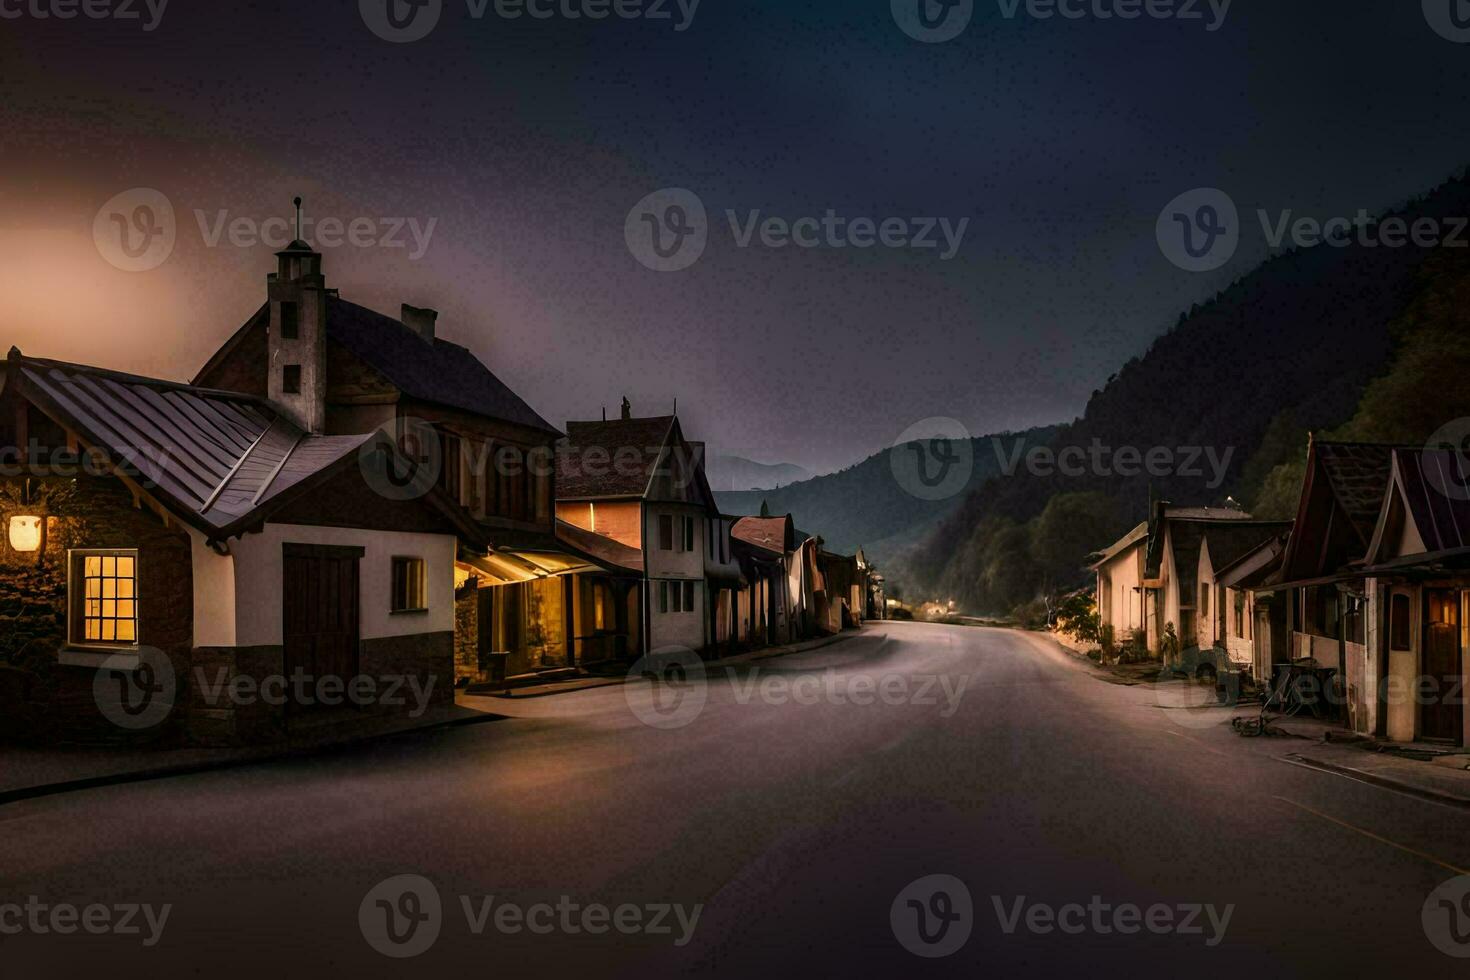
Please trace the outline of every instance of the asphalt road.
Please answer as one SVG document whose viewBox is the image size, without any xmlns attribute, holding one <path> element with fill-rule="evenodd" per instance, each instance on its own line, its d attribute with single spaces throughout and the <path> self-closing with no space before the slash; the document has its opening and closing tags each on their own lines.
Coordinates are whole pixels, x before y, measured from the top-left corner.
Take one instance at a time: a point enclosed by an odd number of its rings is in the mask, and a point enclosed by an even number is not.
<svg viewBox="0 0 1470 980">
<path fill-rule="evenodd" d="M 389 741 L 310 759 L 67 794 L 0 807 L 0 901 L 47 905 L 13 935 L 0 934 L 0 976 L 29 977 L 401 977 L 470 970 L 489 976 L 663 976 L 1012 975 L 1082 969 L 1095 976 L 1358 976 L 1413 969 L 1416 976 L 1463 976 L 1470 962 L 1440 953 L 1426 934 L 1420 911 L 1433 888 L 1470 866 L 1469 818 L 1461 811 L 1279 761 L 1294 745 L 1233 736 L 1226 713 L 1162 707 L 1175 693 L 1104 683 L 1042 638 L 997 630 L 884 623 L 838 645 L 712 675 L 701 685 L 613 687 L 501 705 L 511 720 Z M 157 942 L 143 912 L 138 935 L 39 932 L 56 906 L 106 905 L 114 922 L 132 905 L 171 906 Z M 396 887 L 373 889 L 405 873 L 429 880 L 442 912 Z M 970 913 L 952 883 L 905 888 L 929 875 L 953 876 L 969 890 Z M 424 946 L 414 958 L 387 958 L 371 942 L 399 952 Z M 400 946 L 383 938 L 390 912 Z"/>
</svg>

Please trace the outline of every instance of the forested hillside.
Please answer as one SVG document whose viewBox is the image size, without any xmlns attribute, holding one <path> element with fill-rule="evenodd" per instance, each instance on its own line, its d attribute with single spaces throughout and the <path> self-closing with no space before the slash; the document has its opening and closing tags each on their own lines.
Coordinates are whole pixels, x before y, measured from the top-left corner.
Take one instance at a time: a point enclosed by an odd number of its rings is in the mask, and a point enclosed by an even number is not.
<svg viewBox="0 0 1470 980">
<path fill-rule="evenodd" d="M 1228 462 L 1216 487 L 1207 468 L 1202 474 L 1034 473 L 1024 468 L 981 485 L 946 516 L 901 567 L 903 575 L 920 588 L 957 598 L 972 612 L 1011 613 L 1047 592 L 1086 581 L 1085 558 L 1145 516 L 1150 492 L 1181 504 L 1221 504 L 1231 495 L 1263 517 L 1293 516 L 1308 430 L 1341 438 L 1416 442 L 1458 417 L 1470 416 L 1470 359 L 1463 312 L 1470 297 L 1470 261 L 1464 248 L 1370 247 L 1356 242 L 1348 247 L 1319 246 L 1275 256 L 1204 304 L 1187 312 L 1141 356 L 1130 361 L 1091 397 L 1083 416 L 1058 431 L 1052 448 L 1102 446 L 1137 449 L 1207 447 Z M 1470 215 L 1470 186 L 1460 177 L 1395 213 L 1409 220 Z"/>
</svg>

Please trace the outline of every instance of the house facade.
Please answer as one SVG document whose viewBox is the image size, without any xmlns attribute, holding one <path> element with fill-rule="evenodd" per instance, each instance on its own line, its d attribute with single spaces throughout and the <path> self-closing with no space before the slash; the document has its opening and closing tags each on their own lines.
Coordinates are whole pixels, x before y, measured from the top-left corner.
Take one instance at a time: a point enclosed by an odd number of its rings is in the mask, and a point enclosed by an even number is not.
<svg viewBox="0 0 1470 980">
<path fill-rule="evenodd" d="M 1256 521 L 1243 511 L 1225 508 L 1175 506 L 1167 502 L 1155 502 L 1149 520 L 1133 528 L 1101 553 L 1093 565 L 1100 626 L 1110 629 L 1114 644 L 1136 646 L 1190 671 L 1208 671 L 1230 666 L 1250 666 L 1255 654 L 1246 635 L 1254 609 L 1237 608 L 1237 596 L 1227 594 L 1217 574 L 1266 541 L 1287 531 L 1290 523 Z"/>
<path fill-rule="evenodd" d="M 635 418 L 625 399 L 620 420 L 567 423 L 567 438 L 560 448 L 557 470 L 556 517 L 581 532 L 604 537 L 638 554 L 642 574 L 625 594 L 630 624 L 637 618 L 638 651 L 648 653 L 677 649 L 700 650 L 728 641 L 735 631 L 736 592 L 742 581 L 741 567 L 728 539 L 732 521 L 720 513 L 705 476 L 702 444 L 686 440 L 677 416 Z"/>
<path fill-rule="evenodd" d="M 282 406 L 299 424 L 312 424 L 330 436 L 388 430 L 411 465 L 396 474 L 394 493 L 409 496 L 434 487 L 476 522 L 489 545 L 450 556 L 456 584 L 456 674 L 461 684 L 574 667 L 580 658 L 605 659 L 623 649 L 615 634 L 618 582 L 635 572 L 615 562 L 605 563 L 568 541 L 554 514 L 556 444 L 561 434 L 469 351 L 438 336 L 438 312 L 403 303 L 397 319 L 345 300 L 325 283 L 320 256 L 299 242 L 281 253 L 281 270 L 267 282 L 267 302 L 235 332 L 194 378 L 196 384 L 252 392 Z"/>
<path fill-rule="evenodd" d="M 475 530 L 438 491 L 399 501 L 378 492 L 387 473 L 402 461 L 385 435 L 329 436 L 304 429 L 267 399 L 33 358 L 10 351 L 0 392 L 0 445 L 8 446 L 0 489 L 0 521 L 4 527 L 0 700 L 6 737 L 50 743 L 108 741 L 227 743 L 275 741 L 302 727 L 417 711 L 452 702 L 453 612 L 452 558 L 461 540 L 475 541 Z"/>
</svg>

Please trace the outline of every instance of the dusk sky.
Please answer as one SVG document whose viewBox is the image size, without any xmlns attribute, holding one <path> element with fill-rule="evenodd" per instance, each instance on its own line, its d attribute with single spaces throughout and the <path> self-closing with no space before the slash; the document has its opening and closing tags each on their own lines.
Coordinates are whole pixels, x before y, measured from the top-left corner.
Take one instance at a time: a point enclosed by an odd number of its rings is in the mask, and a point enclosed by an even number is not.
<svg viewBox="0 0 1470 980">
<path fill-rule="evenodd" d="M 1326 217 L 1381 210 L 1428 189 L 1470 162 L 1470 47 L 1437 36 L 1417 2 L 1237 1 L 1222 21 L 1201 1 L 1202 19 L 1038 19 L 978 0 L 968 29 L 947 43 L 919 43 L 900 30 L 887 0 L 703 0 L 692 13 L 669 0 L 666 19 L 474 18 L 464 0 L 445 0 L 438 25 L 421 41 L 391 44 L 370 31 L 357 2 L 169 2 L 158 17 L 137 0 L 138 19 L 41 16 L 52 0 L 0 0 L 1 106 L 0 288 L 6 297 L 5 339 L 27 353 L 185 379 L 263 302 L 272 246 L 234 242 L 219 221 L 285 219 L 299 193 L 309 218 L 368 219 L 361 243 L 324 247 L 327 279 L 349 299 L 396 315 L 401 302 L 440 309 L 440 335 L 469 347 L 551 422 L 594 417 L 627 395 L 640 415 L 679 409 L 688 433 L 721 452 L 824 470 L 852 464 L 927 417 L 956 417 L 975 435 L 1073 418 L 1093 391 L 1188 308 L 1245 272 L 1268 252 L 1255 209 Z M 941 219 L 966 231 L 956 250 L 885 247 L 740 247 L 728 219 L 823 217 L 830 209 L 843 219 Z M 1154 225 L 1168 201 L 1195 187 L 1221 187 L 1240 206 L 1242 245 L 1231 262 L 1209 274 L 1182 272 L 1161 254 Z M 694 191 L 709 213 L 708 249 L 684 271 L 652 272 L 629 252 L 624 225 L 639 199 L 670 186 Z M 164 263 L 143 273 L 114 268 L 94 243 L 93 221 L 110 198 L 136 187 L 158 190 L 174 209 L 176 244 Z"/>
</svg>

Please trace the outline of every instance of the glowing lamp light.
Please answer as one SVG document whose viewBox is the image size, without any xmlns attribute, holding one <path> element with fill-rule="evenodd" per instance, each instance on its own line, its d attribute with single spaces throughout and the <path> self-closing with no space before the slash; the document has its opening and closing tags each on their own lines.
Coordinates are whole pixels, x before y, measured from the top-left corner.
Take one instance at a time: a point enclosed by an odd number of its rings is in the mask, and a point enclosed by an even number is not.
<svg viewBox="0 0 1470 980">
<path fill-rule="evenodd" d="M 9 521 L 8 537 L 11 548 L 17 552 L 30 553 L 38 551 L 41 547 L 42 535 L 42 518 L 35 516 L 12 516 Z"/>
</svg>

